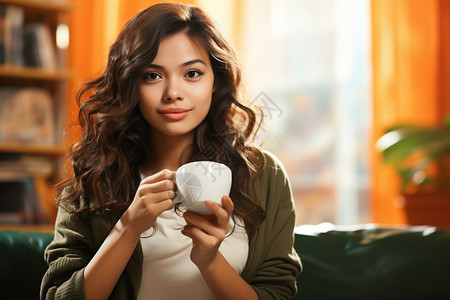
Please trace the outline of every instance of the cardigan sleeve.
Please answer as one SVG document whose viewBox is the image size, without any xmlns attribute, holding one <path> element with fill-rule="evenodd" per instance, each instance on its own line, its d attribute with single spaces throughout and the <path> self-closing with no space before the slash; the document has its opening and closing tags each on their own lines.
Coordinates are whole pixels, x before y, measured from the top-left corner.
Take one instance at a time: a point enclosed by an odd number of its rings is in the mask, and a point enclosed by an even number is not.
<svg viewBox="0 0 450 300">
<path fill-rule="evenodd" d="M 300 273 L 302 266 L 299 258 L 293 246 L 294 242 L 295 211 L 290 184 L 284 168 L 277 158 L 265 152 L 267 162 L 264 170 L 255 180 L 255 188 L 258 199 L 266 212 L 266 218 L 258 230 L 250 235 L 249 256 L 246 268 L 241 275 L 256 291 L 260 299 L 290 299 L 296 294 L 296 276 Z"/>
<path fill-rule="evenodd" d="M 45 250 L 44 257 L 49 267 L 44 276 L 41 283 L 41 299 L 85 299 L 84 290 L 84 268 L 93 256 L 92 233 L 86 219 L 77 214 L 68 212 L 64 207 L 60 205 L 58 211 L 55 227 L 55 235 L 53 240 Z"/>
<path fill-rule="evenodd" d="M 41 285 L 41 299 L 85 299 L 84 282 L 84 269 L 98 250 L 117 221 L 117 217 L 108 217 L 92 214 L 75 214 L 60 204 L 55 227 L 55 236 L 53 240 L 46 249 L 44 257 L 49 267 L 42 280 Z M 109 298 L 110 299 L 135 299 L 138 291 L 142 273 L 142 265 L 143 255 L 139 241 L 136 247 Z"/>
</svg>

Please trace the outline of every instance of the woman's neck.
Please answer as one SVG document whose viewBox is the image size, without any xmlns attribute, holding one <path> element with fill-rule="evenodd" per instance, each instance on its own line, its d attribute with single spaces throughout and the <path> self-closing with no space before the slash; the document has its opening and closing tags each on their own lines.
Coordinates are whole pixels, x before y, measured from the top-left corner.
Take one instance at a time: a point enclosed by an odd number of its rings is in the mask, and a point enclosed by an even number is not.
<svg viewBox="0 0 450 300">
<path fill-rule="evenodd" d="M 159 134 L 153 132 L 151 140 L 151 154 L 144 171 L 148 173 L 154 173 L 164 169 L 168 169 L 174 171 L 188 160 L 191 154 L 194 137 L 194 132 L 181 136 L 168 136 Z"/>
</svg>

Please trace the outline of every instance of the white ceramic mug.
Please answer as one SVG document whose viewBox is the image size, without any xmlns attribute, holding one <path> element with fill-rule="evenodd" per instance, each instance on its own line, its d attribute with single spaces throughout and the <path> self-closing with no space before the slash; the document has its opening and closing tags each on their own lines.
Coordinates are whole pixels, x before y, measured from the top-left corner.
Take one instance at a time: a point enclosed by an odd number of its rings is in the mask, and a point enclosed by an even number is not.
<svg viewBox="0 0 450 300">
<path fill-rule="evenodd" d="M 177 186 L 177 195 L 174 200 L 175 203 L 182 202 L 188 210 L 201 214 L 210 214 L 211 212 L 209 208 L 205 205 L 205 200 L 210 200 L 219 204 L 222 205 L 222 197 L 230 193 L 232 181 L 232 172 L 226 165 L 211 161 L 198 161 L 194 162 L 188 163 L 178 168 L 175 174 L 175 179 Z"/>
</svg>

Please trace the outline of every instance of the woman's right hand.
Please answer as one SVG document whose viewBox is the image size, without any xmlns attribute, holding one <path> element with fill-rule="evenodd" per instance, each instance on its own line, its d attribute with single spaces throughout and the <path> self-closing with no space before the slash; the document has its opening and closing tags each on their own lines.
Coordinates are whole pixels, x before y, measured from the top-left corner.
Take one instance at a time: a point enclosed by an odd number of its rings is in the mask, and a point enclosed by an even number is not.
<svg viewBox="0 0 450 300">
<path fill-rule="evenodd" d="M 143 179 L 142 179 L 134 197 L 133 201 L 127 210 L 121 218 L 124 225 L 133 227 L 133 231 L 138 235 L 152 227 L 161 213 L 174 207 L 173 200 L 176 195 L 175 191 L 176 187 L 172 178 L 175 172 L 165 169 Z"/>
<path fill-rule="evenodd" d="M 124 213 L 113 228 L 97 252 L 85 268 L 84 273 L 86 299 L 108 299 L 112 291 L 131 256 L 140 237 L 141 233 L 153 226 L 157 218 L 163 211 L 171 209 L 174 205 L 172 200 L 175 196 L 175 184 L 172 178 L 174 172 L 167 170 L 163 170 L 155 174 L 147 177 L 142 180 L 137 190 L 133 201 L 129 207 Z"/>
</svg>

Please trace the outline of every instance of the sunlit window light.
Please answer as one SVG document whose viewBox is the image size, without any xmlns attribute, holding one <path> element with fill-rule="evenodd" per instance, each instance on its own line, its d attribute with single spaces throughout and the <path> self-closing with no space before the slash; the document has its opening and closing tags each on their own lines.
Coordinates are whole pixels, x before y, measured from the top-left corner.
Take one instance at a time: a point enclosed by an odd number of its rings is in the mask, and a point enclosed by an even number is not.
<svg viewBox="0 0 450 300">
<path fill-rule="evenodd" d="M 56 39 L 57 47 L 60 49 L 67 49 L 67 48 L 69 45 L 69 29 L 67 25 L 65 24 L 59 24 L 56 31 Z"/>
</svg>

